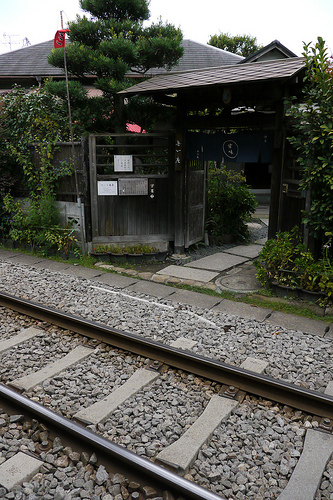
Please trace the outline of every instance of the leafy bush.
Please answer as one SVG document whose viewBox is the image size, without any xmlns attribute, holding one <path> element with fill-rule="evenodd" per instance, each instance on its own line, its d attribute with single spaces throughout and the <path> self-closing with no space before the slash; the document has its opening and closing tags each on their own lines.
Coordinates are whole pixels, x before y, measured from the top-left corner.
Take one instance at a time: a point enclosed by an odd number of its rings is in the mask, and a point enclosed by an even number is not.
<svg viewBox="0 0 333 500">
<path fill-rule="evenodd" d="M 59 214 L 54 197 L 50 194 L 30 200 L 26 206 L 20 201 L 15 201 L 11 195 L 7 194 L 4 198 L 4 208 L 10 218 L 9 238 L 21 244 L 30 244 L 33 250 L 36 246 L 41 247 L 44 253 L 51 249 L 56 249 L 67 253 L 70 248 L 76 240 L 72 228 L 62 228 L 59 223 Z"/>
<path fill-rule="evenodd" d="M 297 153 L 297 162 L 301 169 L 301 180 L 300 189 L 307 191 L 311 194 L 311 204 L 307 211 L 303 212 L 303 223 L 307 224 L 310 234 L 323 245 L 325 238 L 325 233 L 333 231 L 333 205 L 332 201 L 333 185 L 333 123 L 332 118 L 333 96 L 333 76 L 332 57 L 322 38 L 318 37 L 317 44 L 305 44 L 303 54 L 306 65 L 306 74 L 304 80 L 303 97 L 298 103 L 294 97 L 289 100 L 290 108 L 288 112 L 292 129 L 292 136 L 288 138 Z"/>
<path fill-rule="evenodd" d="M 29 91 L 16 85 L 12 90 L 1 98 L 0 105 L 0 126 L 6 130 L 3 137 L 7 152 L 14 158 L 24 174 L 25 183 L 29 190 L 31 197 L 38 197 L 50 192 L 54 192 L 55 184 L 60 178 L 71 173 L 67 162 L 62 162 L 56 169 L 52 163 L 57 141 L 68 140 L 69 134 L 68 120 L 63 101 L 59 98 L 51 95 L 42 88 L 34 89 Z M 39 158 L 38 165 L 33 159 L 33 148 Z"/>
<path fill-rule="evenodd" d="M 319 260 L 315 260 L 312 254 L 305 250 L 298 228 L 294 228 L 291 232 L 281 232 L 277 234 L 276 239 L 271 239 L 267 241 L 255 262 L 257 273 L 257 277 L 262 284 L 267 285 L 274 281 L 279 284 L 295 288 L 299 287 L 309 291 L 322 292 L 326 293 L 329 299 L 333 299 L 333 266 L 329 256 L 329 251 L 332 240 L 332 233 L 325 233 L 328 240 L 323 257 Z"/>
<path fill-rule="evenodd" d="M 255 211 L 257 204 L 255 197 L 250 191 L 248 186 L 245 183 L 245 178 L 240 174 L 224 167 L 220 168 L 213 167 L 209 169 L 208 184 L 208 217 L 206 225 L 209 232 L 217 244 L 221 243 L 223 235 L 231 235 L 237 240 L 247 240 L 249 237 L 249 232 L 245 223 Z"/>
</svg>

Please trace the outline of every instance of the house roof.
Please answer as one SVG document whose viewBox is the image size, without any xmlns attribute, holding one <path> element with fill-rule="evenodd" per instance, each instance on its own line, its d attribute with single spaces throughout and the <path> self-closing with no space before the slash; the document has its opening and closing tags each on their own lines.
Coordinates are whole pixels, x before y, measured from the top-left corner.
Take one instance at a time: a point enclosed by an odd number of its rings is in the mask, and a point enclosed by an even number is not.
<svg viewBox="0 0 333 500">
<path fill-rule="evenodd" d="M 240 62 L 244 63 L 251 62 L 256 62 L 260 60 L 276 59 L 280 58 L 284 58 L 297 57 L 297 55 L 295 54 L 277 40 L 272 41 L 272 42 L 256 52 L 245 58 Z"/>
<path fill-rule="evenodd" d="M 218 48 L 207 44 L 203 44 L 189 39 L 182 40 L 182 45 L 184 49 L 184 54 L 179 60 L 177 64 L 173 67 L 171 71 L 184 71 L 198 69 L 236 64 L 244 59 L 244 57 Z M 164 68 L 154 68 L 146 73 L 146 76 L 154 76 L 158 74 L 163 74 L 171 72 Z"/>
<path fill-rule="evenodd" d="M 62 78 L 66 75 L 63 70 L 52 66 L 48 63 L 47 58 L 50 52 L 54 47 L 53 39 L 42 43 L 26 47 L 0 55 L 0 78 L 31 77 L 41 76 L 42 77 L 57 77 Z M 184 54 L 173 70 L 178 71 L 231 64 L 235 64 L 243 59 L 241 56 L 225 51 L 209 45 L 203 44 L 189 40 L 183 40 Z M 150 76 L 169 72 L 163 68 L 154 68 L 146 74 Z"/>
<path fill-rule="evenodd" d="M 50 65 L 47 60 L 47 56 L 54 47 L 54 43 L 52 39 L 38 44 L 26 47 L 13 51 L 2 54 L 0 54 L 0 78 L 19 77 L 64 77 L 65 73 L 61 68 L 57 68 Z"/>
<path fill-rule="evenodd" d="M 171 73 L 149 79 L 122 91 L 118 94 L 126 95 L 164 93 L 172 93 L 191 88 L 206 88 L 211 86 L 251 83 L 261 81 L 266 81 L 287 80 L 298 74 L 305 66 L 304 58 L 296 58 L 292 58 L 264 61 L 266 62 L 253 62 L 192 71 Z"/>
</svg>

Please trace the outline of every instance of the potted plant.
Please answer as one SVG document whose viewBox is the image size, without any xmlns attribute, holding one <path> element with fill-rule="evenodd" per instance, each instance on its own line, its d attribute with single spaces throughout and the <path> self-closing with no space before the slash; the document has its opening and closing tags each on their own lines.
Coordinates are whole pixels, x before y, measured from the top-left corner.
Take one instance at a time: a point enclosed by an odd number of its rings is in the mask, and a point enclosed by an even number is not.
<svg viewBox="0 0 333 500">
<path fill-rule="evenodd" d="M 124 249 L 127 254 L 127 261 L 130 263 L 138 263 L 138 262 L 143 260 L 143 258 L 142 245 L 138 244 L 136 245 L 128 246 Z"/>
<path fill-rule="evenodd" d="M 108 245 L 98 244 L 97 245 L 96 244 L 91 252 L 90 250 L 90 255 L 93 257 L 98 259 L 99 261 L 108 262 L 110 261 L 109 249 Z"/>
<path fill-rule="evenodd" d="M 121 247 L 116 245 L 110 245 L 109 250 L 110 261 L 112 262 L 119 263 L 123 263 L 127 261 L 127 254 L 124 248 Z"/>
<path fill-rule="evenodd" d="M 143 259 L 144 261 L 148 261 L 157 260 L 157 258 L 159 253 L 156 247 L 148 245 L 149 244 L 142 244 L 141 247 L 143 255 Z"/>
</svg>

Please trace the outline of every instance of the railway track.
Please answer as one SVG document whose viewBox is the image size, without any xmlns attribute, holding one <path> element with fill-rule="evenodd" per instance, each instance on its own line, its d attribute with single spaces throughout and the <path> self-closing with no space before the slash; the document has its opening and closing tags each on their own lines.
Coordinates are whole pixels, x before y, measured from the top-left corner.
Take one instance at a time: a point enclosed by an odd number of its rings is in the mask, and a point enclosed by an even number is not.
<svg viewBox="0 0 333 500">
<path fill-rule="evenodd" d="M 132 353 L 142 360 L 148 358 L 154 361 L 152 380 L 157 372 L 166 365 L 176 373 L 180 370 L 210 380 L 214 389 L 213 393 L 214 402 L 223 399 L 228 409 L 226 419 L 246 397 L 247 408 L 257 408 L 264 403 L 254 402 L 255 398 L 263 398 L 315 417 L 315 428 L 321 428 L 324 436 L 331 438 L 333 409 L 333 398 L 326 394 L 319 393 L 281 381 L 274 380 L 266 376 L 243 367 L 235 367 L 169 346 L 85 320 L 2 293 L 0 297 L 0 305 L 10 308 L 20 313 L 74 332 L 92 340 L 92 346 L 97 342 Z M 128 470 L 129 457 L 134 460 L 133 468 L 139 467 L 139 476 L 145 472 L 151 479 L 151 484 L 160 485 L 176 494 L 191 498 L 216 498 L 215 494 L 203 489 L 196 490 L 196 485 L 172 473 L 168 469 L 188 469 L 192 465 L 185 466 L 170 462 L 161 455 L 157 461 L 163 464 L 163 468 L 125 450 L 124 462 Z M 3 386 L 1 390 L 1 397 L 12 402 L 18 397 L 17 405 L 25 403 L 27 413 L 32 412 L 31 404 L 36 411 L 35 418 L 51 423 L 51 427 L 59 425 L 62 434 L 65 430 L 63 417 L 48 410 Z M 69 428 L 66 428 L 66 433 L 74 433 L 90 446 L 96 437 L 98 442 L 96 447 L 102 455 L 110 453 L 110 446 L 115 454 L 117 463 L 122 460 L 117 453 L 122 453 L 124 449 L 118 447 L 106 439 L 77 423 L 69 420 Z M 28 392 L 45 379 L 36 379 L 29 384 L 25 381 L 9 382 L 18 390 Z M 84 413 L 76 416 L 76 420 L 97 428 L 106 418 L 94 421 Z M 211 454 L 215 444 L 206 446 L 204 453 Z M 88 347 L 84 347 L 80 359 L 84 359 L 84 355 L 90 355 L 84 349 L 94 350 Z M 221 389 L 222 397 L 216 396 L 217 388 Z M 147 372 L 146 367 L 139 366 L 138 369 Z M 178 445 L 182 448 L 183 444 L 180 436 Z M 143 463 L 147 466 L 148 461 L 148 469 L 143 469 Z M 213 443 L 218 441 L 214 435 Z M 102 426 L 99 430 L 106 431 Z M 60 419 L 61 423 L 55 423 Z M 203 422 L 208 420 L 204 417 Z"/>
</svg>

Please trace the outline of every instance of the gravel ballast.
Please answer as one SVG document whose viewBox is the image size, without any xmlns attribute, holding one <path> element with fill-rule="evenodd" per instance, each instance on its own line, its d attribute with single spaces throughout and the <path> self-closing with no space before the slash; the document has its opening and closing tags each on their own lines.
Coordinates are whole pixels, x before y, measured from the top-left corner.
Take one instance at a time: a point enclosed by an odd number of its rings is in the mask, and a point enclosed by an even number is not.
<svg viewBox="0 0 333 500">
<path fill-rule="evenodd" d="M 238 366 L 248 357 L 263 359 L 269 363 L 265 374 L 323 392 L 331 380 L 333 345 L 332 340 L 252 320 L 154 298 L 132 292 L 108 293 L 120 291 L 107 285 L 47 270 L 38 270 L 29 266 L 0 261 L 0 291 L 14 295 L 168 344 L 182 336 L 196 342 L 192 350 L 196 353 Z M 285 486 L 296 464 L 302 449 L 305 431 L 314 426 L 304 414 L 275 406 L 268 402 L 249 399 L 224 423 L 216 430 L 211 441 L 203 448 L 188 474 L 188 478 L 230 499 L 247 499 L 276 498 Z M 215 385 L 189 375 L 184 378 L 176 371 L 169 370 L 152 385 L 143 389 L 139 396 L 140 403 L 133 399 L 126 402 L 104 423 L 92 428 L 101 434 L 151 460 L 164 447 L 176 440 L 203 411 L 209 399 L 218 389 Z M 81 407 L 87 406 L 104 397 L 128 379 L 136 369 L 146 366 L 148 361 L 138 356 L 122 355 L 115 349 L 97 345 L 90 358 L 31 391 L 28 396 L 70 417 Z M 10 380 L 29 373 L 45 351 L 45 364 L 67 353 L 71 346 L 88 342 L 84 337 L 61 333 L 55 327 L 48 327 L 47 331 L 36 340 L 30 340 L 15 348 L 15 362 L 11 351 L 1 355 L 1 380 Z M 26 326 L 24 318 L 7 311 L 0 327 L 1 341 L 9 338 Z M 317 499 L 332 498 L 333 463 L 329 462 Z M 62 493 L 57 477 L 47 479 L 54 485 L 59 499 L 83 498 L 75 489 L 75 495 L 69 497 L 69 490 Z M 24 486 L 29 490 L 17 492 L 20 496 L 3 498 L 49 498 L 38 496 L 37 485 Z M 94 483 L 95 498 L 114 498 L 109 490 L 99 491 Z M 4 434 L 0 438 L 0 461 L 6 459 Z M 87 463 L 74 474 L 86 474 Z M 28 355 L 30 366 L 20 363 Z M 122 370 L 123 378 L 117 372 Z"/>
</svg>

